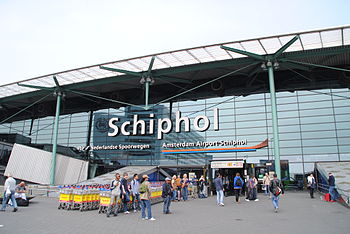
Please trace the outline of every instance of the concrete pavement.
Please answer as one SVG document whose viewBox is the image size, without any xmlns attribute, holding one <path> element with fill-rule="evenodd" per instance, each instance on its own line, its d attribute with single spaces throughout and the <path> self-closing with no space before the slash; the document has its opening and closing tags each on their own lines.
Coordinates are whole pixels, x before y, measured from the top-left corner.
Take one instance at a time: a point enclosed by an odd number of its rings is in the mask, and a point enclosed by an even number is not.
<svg viewBox="0 0 350 234">
<path fill-rule="evenodd" d="M 259 193 L 259 202 L 252 201 L 247 202 L 242 199 L 240 204 L 234 204 L 234 197 L 225 197 L 225 207 L 217 207 L 214 197 L 172 203 L 171 208 L 172 214 L 166 215 L 162 214 L 162 204 L 152 205 L 152 212 L 157 221 L 142 221 L 139 213 L 121 214 L 117 217 L 106 218 L 105 214 L 98 214 L 96 210 L 82 212 L 61 210 L 57 210 L 57 199 L 49 198 L 35 198 L 29 207 L 20 207 L 19 211 L 14 214 L 10 208 L 5 212 L 0 212 L 0 225 L 4 225 L 0 230 L 0 234 L 15 233 L 82 233 L 86 234 L 91 233 L 164 233 L 168 234 L 175 233 L 209 233 L 213 234 L 224 233 L 242 233 L 246 234 L 267 233 L 300 234 L 304 233 L 313 234 L 331 233 L 342 234 L 349 233 L 350 227 L 350 209 L 336 203 L 328 203 L 320 200 L 318 195 L 316 199 L 310 199 L 306 192 L 289 192 L 281 198 L 279 214 L 274 213 L 271 201 Z"/>
</svg>

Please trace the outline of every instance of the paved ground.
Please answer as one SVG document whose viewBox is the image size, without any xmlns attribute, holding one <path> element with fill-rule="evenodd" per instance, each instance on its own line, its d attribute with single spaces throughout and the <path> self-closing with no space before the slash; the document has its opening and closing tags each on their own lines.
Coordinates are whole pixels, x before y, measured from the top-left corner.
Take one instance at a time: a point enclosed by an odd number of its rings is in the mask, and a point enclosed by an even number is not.
<svg viewBox="0 0 350 234">
<path fill-rule="evenodd" d="M 334 233 L 338 234 L 349 233 L 350 225 L 350 209 L 346 208 L 339 204 L 323 202 L 319 199 L 309 199 L 307 193 L 288 192 L 281 200 L 280 210 L 277 214 L 273 212 L 271 201 L 260 195 L 260 201 L 243 202 L 239 204 L 233 204 L 233 197 L 225 198 L 225 207 L 218 207 L 215 203 L 215 197 L 173 203 L 171 207 L 173 214 L 167 215 L 162 215 L 162 204 L 157 204 L 151 207 L 157 221 L 142 221 L 139 213 L 123 214 L 107 219 L 105 215 L 99 214 L 95 211 L 88 211 L 84 212 L 57 210 L 57 200 L 50 198 L 35 198 L 30 206 L 21 208 L 16 214 L 10 211 L 0 212 L 0 225 L 4 225 L 0 230 L 0 234 L 19 233 L 94 233 L 164 233 L 168 234 L 175 233 L 209 233 L 213 234 L 224 233 L 236 233 L 253 234 L 276 233 L 311 234 Z"/>
</svg>

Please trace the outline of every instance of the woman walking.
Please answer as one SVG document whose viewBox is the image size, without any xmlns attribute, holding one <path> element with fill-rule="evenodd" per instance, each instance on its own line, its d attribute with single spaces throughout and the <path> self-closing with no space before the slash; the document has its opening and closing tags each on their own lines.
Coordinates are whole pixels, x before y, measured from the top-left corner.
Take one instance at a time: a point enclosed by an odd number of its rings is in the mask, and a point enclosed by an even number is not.
<svg viewBox="0 0 350 234">
<path fill-rule="evenodd" d="M 265 173 L 265 176 L 263 178 L 263 184 L 265 191 L 265 195 L 270 197 L 270 193 L 269 188 L 271 180 L 268 173 Z"/>
</svg>

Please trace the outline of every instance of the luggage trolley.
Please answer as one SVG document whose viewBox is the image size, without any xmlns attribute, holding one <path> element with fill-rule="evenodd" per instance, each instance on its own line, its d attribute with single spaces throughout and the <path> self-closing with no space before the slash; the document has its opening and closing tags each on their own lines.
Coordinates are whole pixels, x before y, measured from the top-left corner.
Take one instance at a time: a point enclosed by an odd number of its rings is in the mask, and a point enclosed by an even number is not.
<svg viewBox="0 0 350 234">
<path fill-rule="evenodd" d="M 72 209 L 77 209 L 81 211 L 83 210 L 83 190 L 79 187 L 77 187 L 73 189 L 73 204 Z"/>
<path fill-rule="evenodd" d="M 65 209 L 70 210 L 72 208 L 73 200 L 73 196 L 71 186 L 59 186 L 60 191 L 59 200 L 59 204 L 58 209 Z"/>
<path fill-rule="evenodd" d="M 98 213 L 106 213 L 109 205 L 110 204 L 111 194 L 110 190 L 105 188 L 100 188 L 99 200 L 99 204 Z M 115 205 L 114 203 L 113 205 Z"/>
</svg>

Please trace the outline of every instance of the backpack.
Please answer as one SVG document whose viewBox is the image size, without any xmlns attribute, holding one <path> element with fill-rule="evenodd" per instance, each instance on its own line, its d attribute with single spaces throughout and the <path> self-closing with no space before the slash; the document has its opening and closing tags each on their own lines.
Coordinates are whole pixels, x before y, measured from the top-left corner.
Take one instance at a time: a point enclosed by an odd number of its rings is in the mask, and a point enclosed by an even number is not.
<svg viewBox="0 0 350 234">
<path fill-rule="evenodd" d="M 146 193 L 147 189 L 147 185 L 144 183 L 142 183 L 139 190 L 140 194 Z"/>
<path fill-rule="evenodd" d="M 242 182 L 240 178 L 237 178 L 235 183 L 235 187 L 242 187 Z"/>
</svg>

